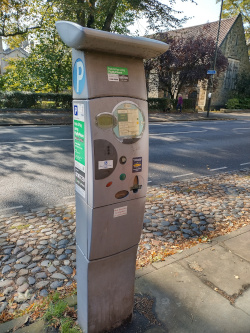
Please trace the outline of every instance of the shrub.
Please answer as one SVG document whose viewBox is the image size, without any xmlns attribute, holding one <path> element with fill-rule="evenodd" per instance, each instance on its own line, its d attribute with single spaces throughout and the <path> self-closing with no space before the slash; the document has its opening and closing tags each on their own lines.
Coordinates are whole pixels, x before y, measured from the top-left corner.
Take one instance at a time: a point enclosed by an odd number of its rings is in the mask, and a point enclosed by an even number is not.
<svg viewBox="0 0 250 333">
<path fill-rule="evenodd" d="M 239 107 L 239 99 L 237 98 L 231 98 L 233 99 L 229 99 L 227 102 L 226 107 L 229 109 L 238 109 Z"/>
<path fill-rule="evenodd" d="M 170 107 L 172 101 L 171 99 L 163 98 L 148 98 L 148 106 L 149 110 L 160 110 L 162 111 L 169 107 Z"/>
<path fill-rule="evenodd" d="M 54 108 L 72 109 L 72 97 L 71 93 L 41 93 L 21 92 L 17 91 L 15 92 L 0 92 L 0 107 L 3 108 L 49 108 L 56 109 Z"/>
<path fill-rule="evenodd" d="M 229 99 L 226 105 L 227 109 L 250 109 L 250 98 L 235 98 L 237 97 Z"/>
<path fill-rule="evenodd" d="M 148 106 L 149 110 L 155 110 L 164 111 L 168 108 L 173 109 L 175 109 L 177 105 L 177 100 L 175 100 L 168 98 L 148 98 Z M 195 101 L 191 99 L 183 99 L 183 109 L 194 109 L 194 107 Z"/>
</svg>

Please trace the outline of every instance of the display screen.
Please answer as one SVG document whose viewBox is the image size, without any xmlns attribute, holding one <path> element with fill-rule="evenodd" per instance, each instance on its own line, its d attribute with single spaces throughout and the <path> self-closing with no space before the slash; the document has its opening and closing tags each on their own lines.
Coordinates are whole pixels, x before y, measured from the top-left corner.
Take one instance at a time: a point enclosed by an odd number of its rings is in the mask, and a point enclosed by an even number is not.
<svg viewBox="0 0 250 333">
<path fill-rule="evenodd" d="M 117 125 L 113 129 L 115 134 L 119 141 L 126 143 L 132 143 L 136 141 L 141 138 L 144 128 L 145 124 L 144 117 L 142 112 L 136 104 L 132 102 L 121 102 L 114 108 L 113 113 L 114 116 L 117 120 Z"/>
<path fill-rule="evenodd" d="M 96 124 L 99 128 L 104 129 L 112 128 L 114 125 L 114 119 L 113 115 L 109 114 L 99 114 L 96 118 Z"/>
</svg>

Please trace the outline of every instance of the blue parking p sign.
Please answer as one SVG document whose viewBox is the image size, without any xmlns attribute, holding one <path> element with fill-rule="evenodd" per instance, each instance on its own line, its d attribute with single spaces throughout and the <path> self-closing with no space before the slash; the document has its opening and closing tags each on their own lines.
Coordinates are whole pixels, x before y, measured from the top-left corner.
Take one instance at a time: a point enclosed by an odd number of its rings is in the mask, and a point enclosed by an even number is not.
<svg viewBox="0 0 250 333">
<path fill-rule="evenodd" d="M 77 116 L 78 116 L 78 106 L 76 105 L 74 105 L 74 115 Z"/>
<path fill-rule="evenodd" d="M 86 74 L 85 73 L 85 66 L 83 62 L 79 57 L 75 62 L 73 70 L 73 84 L 75 92 L 80 95 L 82 92 L 84 88 L 85 84 L 85 78 Z"/>
</svg>

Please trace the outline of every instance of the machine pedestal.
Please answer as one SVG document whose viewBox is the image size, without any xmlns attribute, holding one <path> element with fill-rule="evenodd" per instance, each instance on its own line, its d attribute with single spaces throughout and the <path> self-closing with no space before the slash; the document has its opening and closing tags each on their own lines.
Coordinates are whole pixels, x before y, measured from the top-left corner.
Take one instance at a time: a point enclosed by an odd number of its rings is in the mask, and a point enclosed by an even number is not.
<svg viewBox="0 0 250 333">
<path fill-rule="evenodd" d="M 77 293 L 78 321 L 85 333 L 97 333 L 110 330 L 113 328 L 118 327 L 124 322 L 131 319 L 133 310 L 134 300 L 134 290 L 135 268 L 137 249 L 137 245 L 127 250 L 106 258 L 90 261 L 88 261 L 77 244 Z"/>
</svg>

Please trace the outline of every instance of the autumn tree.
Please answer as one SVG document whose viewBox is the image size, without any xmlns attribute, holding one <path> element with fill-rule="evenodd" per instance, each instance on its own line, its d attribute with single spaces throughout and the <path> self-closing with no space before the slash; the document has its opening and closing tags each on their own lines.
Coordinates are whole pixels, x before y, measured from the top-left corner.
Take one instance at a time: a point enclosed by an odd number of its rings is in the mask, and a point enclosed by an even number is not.
<svg viewBox="0 0 250 333">
<path fill-rule="evenodd" d="M 38 43 L 32 49 L 28 58 L 10 59 L 6 74 L 0 78 L 0 85 L 2 90 L 15 91 L 49 92 L 55 92 L 55 93 L 71 89 L 72 74 L 71 73 L 71 50 L 64 45 L 55 30 L 50 32 L 49 39 L 47 34 L 40 38 Z"/>
<path fill-rule="evenodd" d="M 158 0 L 40 0 L 3 0 L 0 4 L 1 8 L 0 19 L 0 36 L 7 38 L 8 45 L 12 47 L 20 46 L 20 42 L 28 38 L 28 34 L 35 42 L 35 47 L 31 49 L 30 55 L 27 59 L 11 60 L 9 63 L 8 73 L 2 78 L 2 88 L 7 89 L 41 91 L 43 83 L 44 84 L 43 91 L 59 91 L 65 89 L 67 80 L 62 78 L 61 69 L 62 63 L 66 74 L 65 78 L 68 78 L 68 74 L 71 70 L 71 66 L 66 67 L 69 57 L 69 50 L 59 41 L 55 39 L 55 22 L 58 20 L 68 20 L 79 23 L 80 25 L 96 29 L 128 34 L 129 32 L 128 26 L 132 24 L 136 19 L 146 17 L 148 24 L 148 28 L 156 31 L 164 26 L 164 30 L 170 28 L 177 27 L 187 20 L 185 17 L 181 19 L 175 18 L 178 12 L 172 9 L 173 0 L 169 0 L 168 5 Z"/>
<path fill-rule="evenodd" d="M 47 9 L 52 6 L 50 3 L 44 0 L 1 0 L 0 5 L 0 36 L 5 37 L 9 37 L 19 35 L 25 35 L 31 31 L 42 27 L 45 14 L 47 16 Z"/>
<path fill-rule="evenodd" d="M 164 26 L 164 30 L 178 26 L 185 22 L 187 18 L 178 19 L 176 15 L 180 11 L 176 11 L 171 7 L 175 1 L 171 0 L 166 4 L 158 0 L 64 0 L 1 0 L 0 7 L 1 11 L 0 16 L 0 36 L 6 37 L 11 36 L 24 35 L 45 25 L 46 18 L 52 20 L 56 19 L 69 20 L 76 22 L 83 26 L 107 31 L 122 32 L 128 33 L 128 25 L 133 24 L 136 19 L 144 17 L 148 23 L 148 28 L 154 30 L 158 30 Z M 193 3 L 194 0 L 187 0 Z"/>
<path fill-rule="evenodd" d="M 155 31 L 161 28 L 167 29 L 179 26 L 186 21 L 187 18 L 180 19 L 176 18 L 176 14 L 181 12 L 173 10 L 172 5 L 175 1 L 169 0 L 166 4 L 158 0 L 99 0 L 101 1 L 91 0 L 87 1 L 83 0 L 52 0 L 50 1 L 62 11 L 62 18 L 67 17 L 68 13 L 72 13 L 74 21 L 83 26 L 108 31 L 127 33 L 129 33 L 128 26 L 134 23 L 136 19 L 144 17 L 147 20 L 148 28 Z M 189 0 L 190 2 L 194 2 L 193 0 Z"/>
<path fill-rule="evenodd" d="M 250 39 L 250 4 L 249 0 L 224 0 L 223 3 L 222 17 L 225 18 L 231 17 L 236 15 L 241 14 L 242 16 L 243 21 L 246 34 L 246 39 Z M 217 0 L 217 2 L 221 2 L 221 0 Z"/>
<path fill-rule="evenodd" d="M 202 33 L 197 36 L 190 36 L 186 37 L 180 36 L 173 37 L 169 34 L 161 34 L 155 37 L 162 40 L 170 45 L 169 50 L 157 58 L 146 61 L 145 64 L 146 76 L 149 78 L 151 72 L 151 79 L 153 74 L 154 79 L 158 82 L 158 89 L 165 91 L 174 99 L 184 86 L 191 86 L 196 85 L 199 80 L 208 79 L 207 70 L 211 68 L 214 60 L 215 48 L 216 47 L 214 39 L 209 37 L 205 37 Z M 228 62 L 226 58 L 218 48 L 218 52 L 216 66 L 217 75 L 226 70 Z M 214 88 L 216 88 L 217 80 L 218 79 L 214 78 Z"/>
</svg>

